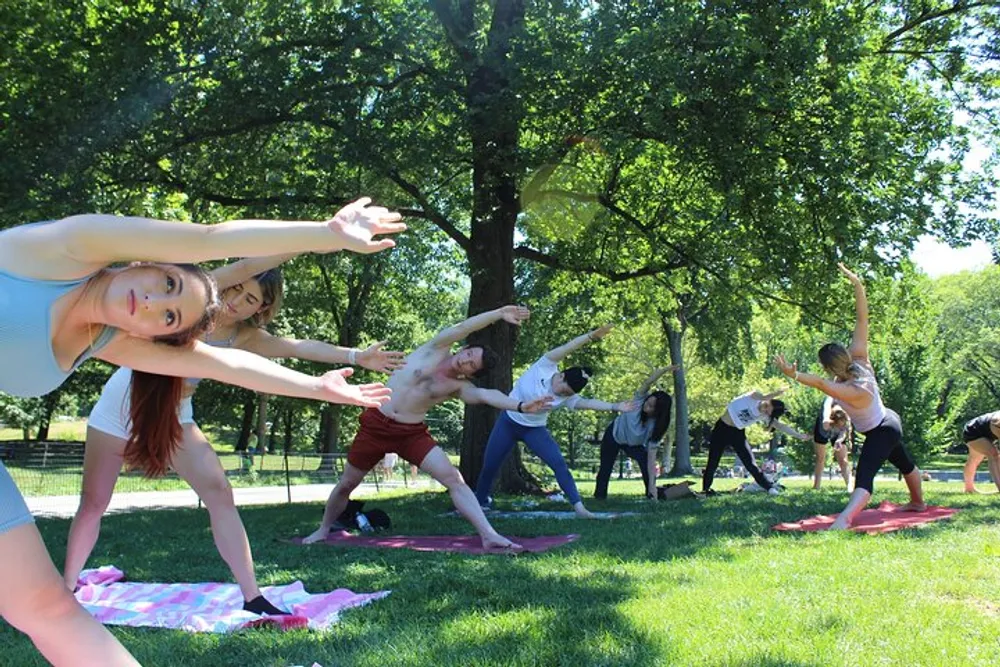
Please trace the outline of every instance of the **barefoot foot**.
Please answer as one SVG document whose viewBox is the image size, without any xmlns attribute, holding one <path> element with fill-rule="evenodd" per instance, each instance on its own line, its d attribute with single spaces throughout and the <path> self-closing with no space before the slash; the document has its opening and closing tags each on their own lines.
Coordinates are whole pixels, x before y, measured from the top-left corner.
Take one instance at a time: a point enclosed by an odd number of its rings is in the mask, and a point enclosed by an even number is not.
<svg viewBox="0 0 1000 667">
<path fill-rule="evenodd" d="M 520 553 L 524 550 L 523 546 L 505 538 L 502 536 L 498 535 L 495 537 L 482 537 L 482 546 L 485 552 L 489 553 L 514 554 Z"/>
<path fill-rule="evenodd" d="M 325 540 L 329 534 L 329 530 L 321 527 L 311 534 L 303 539 L 302 542 L 304 544 L 311 544 Z"/>
<path fill-rule="evenodd" d="M 905 505 L 900 507 L 900 510 L 906 512 L 920 512 L 925 511 L 927 507 L 925 503 L 921 502 L 917 503 L 918 502 L 911 501 Z"/>
</svg>

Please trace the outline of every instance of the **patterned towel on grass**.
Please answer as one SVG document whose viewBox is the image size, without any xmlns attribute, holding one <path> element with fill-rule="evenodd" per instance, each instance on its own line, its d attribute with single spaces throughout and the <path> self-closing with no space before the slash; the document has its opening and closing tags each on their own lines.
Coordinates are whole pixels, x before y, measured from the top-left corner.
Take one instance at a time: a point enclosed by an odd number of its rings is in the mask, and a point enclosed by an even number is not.
<svg viewBox="0 0 1000 667">
<path fill-rule="evenodd" d="M 78 581 L 80 586 L 75 595 L 84 608 L 103 624 L 180 629 L 192 632 L 223 633 L 249 627 L 270 626 L 286 629 L 305 627 L 316 630 L 326 629 L 338 622 L 341 610 L 364 605 L 388 595 L 389 591 L 361 594 L 345 589 L 338 589 L 329 593 L 308 594 L 300 580 L 285 586 L 270 586 L 262 588 L 263 595 L 277 607 L 292 612 L 289 616 L 264 617 L 242 610 L 243 598 L 238 585 L 217 583 L 175 584 L 123 582 L 124 575 L 116 568 L 107 566 L 82 572 Z"/>
</svg>

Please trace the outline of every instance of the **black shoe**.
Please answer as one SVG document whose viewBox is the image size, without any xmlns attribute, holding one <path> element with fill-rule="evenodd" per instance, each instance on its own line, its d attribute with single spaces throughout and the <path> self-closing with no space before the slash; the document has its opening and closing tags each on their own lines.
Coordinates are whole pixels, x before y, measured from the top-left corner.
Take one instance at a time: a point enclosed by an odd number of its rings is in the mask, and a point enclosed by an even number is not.
<svg viewBox="0 0 1000 667">
<path fill-rule="evenodd" d="M 283 611 L 273 606 L 269 601 L 265 599 L 263 594 L 249 601 L 244 601 L 243 610 L 260 615 L 266 614 L 271 616 L 282 615 L 290 615 L 289 612 Z"/>
<path fill-rule="evenodd" d="M 711 489 L 707 489 L 702 491 L 702 495 L 707 496 L 705 497 L 715 496 L 719 493 Z"/>
</svg>

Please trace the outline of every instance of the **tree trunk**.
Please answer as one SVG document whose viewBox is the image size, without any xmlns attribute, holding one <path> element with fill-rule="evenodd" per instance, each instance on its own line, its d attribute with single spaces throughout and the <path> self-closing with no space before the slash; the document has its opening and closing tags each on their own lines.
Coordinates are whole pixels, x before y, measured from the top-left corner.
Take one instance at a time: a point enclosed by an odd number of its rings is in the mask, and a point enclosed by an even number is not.
<svg viewBox="0 0 1000 667">
<path fill-rule="evenodd" d="M 38 429 L 36 437 L 37 441 L 43 441 L 48 440 L 50 423 L 62 393 L 59 389 L 44 396 L 41 401 L 39 408 L 39 416 Z"/>
<path fill-rule="evenodd" d="M 249 439 L 255 423 L 254 418 L 256 411 L 256 395 L 250 394 L 243 406 L 243 413 L 240 431 L 238 439 L 234 449 L 238 452 L 244 452 L 248 449 Z"/>
<path fill-rule="evenodd" d="M 267 425 L 268 419 L 268 405 L 269 395 L 262 393 L 258 395 L 258 405 L 256 430 L 257 440 L 262 470 L 263 466 L 263 458 L 268 448 L 268 439 L 267 441 L 268 431 Z"/>
<path fill-rule="evenodd" d="M 518 187 L 520 174 L 519 131 L 524 112 L 517 88 L 517 64 L 512 57 L 513 41 L 524 28 L 524 4 L 522 0 L 498 0 L 495 4 L 485 46 L 477 58 L 468 61 L 465 97 L 467 127 L 472 145 L 473 195 L 470 247 L 466 250 L 472 280 L 468 311 L 469 316 L 514 303 L 514 276 L 513 253 L 515 223 L 520 210 Z M 496 409 L 483 405 L 467 405 L 465 409 L 460 469 L 467 482 L 474 485 L 482 465 L 484 448 L 496 418 Z M 500 323 L 470 335 L 469 344 L 489 345 L 498 355 L 501 361 L 483 380 L 483 385 L 507 392 L 511 389 L 513 352 L 515 334 L 512 325 Z M 519 447 L 501 468 L 498 490 L 509 492 L 539 492 L 539 488 L 521 464 Z M 472 15 L 461 16 L 466 38 L 472 40 Z"/>
<path fill-rule="evenodd" d="M 321 460 L 318 471 L 331 474 L 334 470 L 335 454 L 339 440 L 340 424 L 340 414 L 342 407 L 338 404 L 328 404 L 323 408 L 320 437 L 320 448 Z"/>
<path fill-rule="evenodd" d="M 673 373 L 674 385 L 674 397 L 676 410 L 674 415 L 675 437 L 673 466 L 668 475 L 672 477 L 693 475 L 694 471 L 691 464 L 691 454 L 689 424 L 689 412 L 682 344 L 683 336 L 683 329 L 675 326 L 671 318 L 663 315 L 661 322 L 668 339 L 671 363 L 679 366 L 678 370 Z"/>
</svg>

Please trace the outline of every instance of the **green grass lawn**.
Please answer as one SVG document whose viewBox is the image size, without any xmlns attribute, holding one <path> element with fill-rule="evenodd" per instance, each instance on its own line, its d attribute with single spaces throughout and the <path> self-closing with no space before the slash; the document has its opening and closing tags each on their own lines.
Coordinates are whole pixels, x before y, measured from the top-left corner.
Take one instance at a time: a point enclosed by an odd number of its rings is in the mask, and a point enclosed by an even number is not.
<svg viewBox="0 0 1000 667">
<path fill-rule="evenodd" d="M 145 665 L 211 666 L 370 665 L 690 665 L 801 666 L 824 665 L 992 665 L 1000 652 L 1000 498 L 960 495 L 955 484 L 927 484 L 929 501 L 964 509 L 953 519 L 920 529 L 879 536 L 844 534 L 783 534 L 770 531 L 772 523 L 840 510 L 847 495 L 833 484 L 817 494 L 797 483 L 782 496 L 726 495 L 710 499 L 654 503 L 638 499 L 639 481 L 613 482 L 611 499 L 590 508 L 638 511 L 641 515 L 603 522 L 496 520 L 499 530 L 512 536 L 580 532 L 580 541 L 542 555 L 471 557 L 451 554 L 290 546 L 273 538 L 311 531 L 321 511 L 317 504 L 242 509 L 253 544 L 259 577 L 264 585 L 301 579 L 311 592 L 347 587 L 357 591 L 392 590 L 390 597 L 346 614 L 330 633 L 255 631 L 219 636 L 156 630 L 113 630 Z M 194 509 L 107 516 L 92 564 L 118 564 L 135 581 L 229 581 L 230 575 L 214 549 L 205 514 Z M 438 516 L 451 507 L 444 492 L 387 495 L 376 502 L 393 516 L 398 533 L 471 533 L 462 519 Z M 0 629 L 0 665 L 43 665 L 24 638 L 5 626 Z M 57 563 L 61 563 L 68 522 L 48 519 L 38 522 Z M 875 500 L 905 501 L 901 483 L 879 481 Z M 732 488 L 736 480 L 717 480 L 716 489 Z M 593 491 L 591 482 L 580 485 L 585 498 Z M 542 501 L 541 508 L 566 508 Z"/>
</svg>

